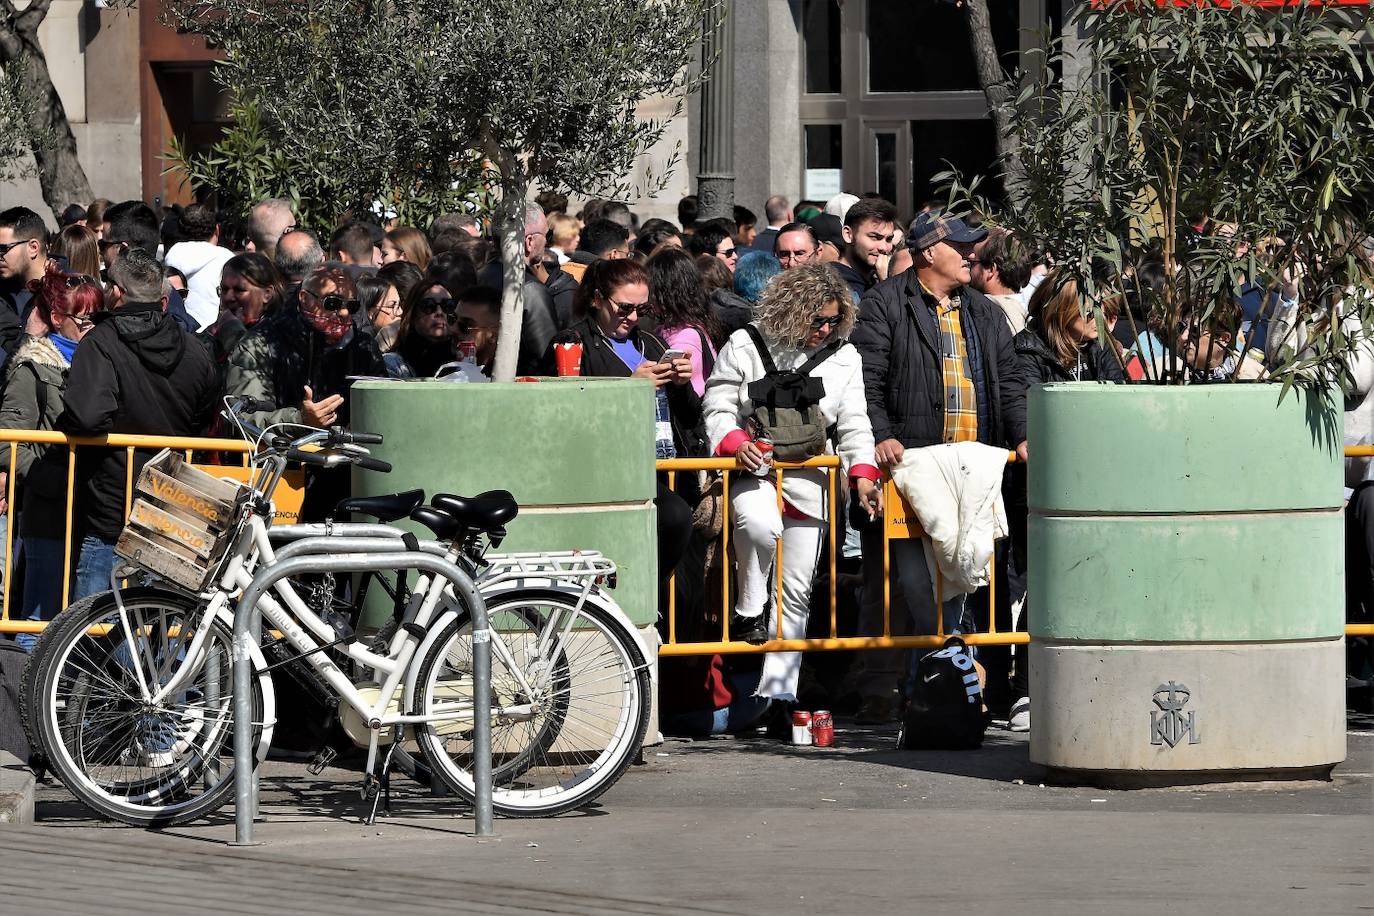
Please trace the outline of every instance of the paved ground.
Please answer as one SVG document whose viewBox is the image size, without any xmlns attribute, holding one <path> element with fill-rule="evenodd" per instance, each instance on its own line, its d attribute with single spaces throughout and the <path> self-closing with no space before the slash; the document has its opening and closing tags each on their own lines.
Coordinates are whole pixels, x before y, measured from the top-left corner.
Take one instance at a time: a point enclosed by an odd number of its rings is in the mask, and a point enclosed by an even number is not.
<svg viewBox="0 0 1374 916">
<path fill-rule="evenodd" d="M 266 774 L 260 848 L 234 849 L 230 812 L 213 822 L 156 834 L 94 822 L 57 786 L 39 787 L 37 827 L 0 830 L 0 867 L 8 873 L 0 913 L 346 913 L 370 911 L 416 913 L 888 913 L 927 912 L 1049 914 L 1091 913 L 1348 914 L 1374 910 L 1374 718 L 1350 720 L 1350 756 L 1330 783 L 1120 791 L 1043 787 L 1023 737 L 993 730 L 983 751 L 958 753 L 896 752 L 889 729 L 840 728 L 835 750 L 795 748 L 762 739 L 671 741 L 648 754 L 591 812 L 549 821 L 498 821 L 499 839 L 476 840 L 466 811 L 415 788 L 398 791 L 393 814 L 371 829 L 361 826 L 356 775 L 339 769 L 312 778 L 299 764 L 270 763 Z"/>
</svg>

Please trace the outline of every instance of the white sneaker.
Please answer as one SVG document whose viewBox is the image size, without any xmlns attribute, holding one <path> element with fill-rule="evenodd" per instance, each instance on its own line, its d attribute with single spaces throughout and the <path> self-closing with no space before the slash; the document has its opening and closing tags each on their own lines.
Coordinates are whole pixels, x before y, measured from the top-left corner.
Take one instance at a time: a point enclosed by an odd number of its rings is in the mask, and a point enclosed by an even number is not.
<svg viewBox="0 0 1374 916">
<path fill-rule="evenodd" d="M 1015 702 L 1011 708 L 1008 724 L 1008 729 L 1013 732 L 1028 732 L 1031 726 L 1030 713 L 1030 698 L 1022 697 Z"/>
</svg>

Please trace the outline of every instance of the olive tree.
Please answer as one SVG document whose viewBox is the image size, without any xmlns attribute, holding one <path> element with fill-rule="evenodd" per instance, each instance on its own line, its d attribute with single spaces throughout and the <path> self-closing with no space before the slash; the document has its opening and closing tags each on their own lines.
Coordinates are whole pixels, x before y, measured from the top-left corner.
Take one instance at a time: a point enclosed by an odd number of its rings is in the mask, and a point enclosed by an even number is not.
<svg viewBox="0 0 1374 916">
<path fill-rule="evenodd" d="M 1165 336 L 1183 319 L 1241 340 L 1234 305 L 1244 289 L 1263 289 L 1261 320 L 1272 316 L 1299 286 L 1300 302 L 1270 337 L 1271 378 L 1286 383 L 1336 383 L 1349 356 L 1374 333 L 1374 268 L 1369 244 L 1374 235 L 1373 29 L 1367 10 L 1338 12 L 1307 5 L 1265 11 L 1240 3 L 1229 9 L 1210 4 L 1164 5 L 1108 0 L 1079 7 L 1039 68 L 1039 81 L 1020 77 L 1021 91 L 999 103 L 999 115 L 1016 142 L 1014 165 L 1021 199 L 993 220 L 1042 245 L 1050 259 L 1095 302 L 1127 292 L 1143 304 L 1149 326 Z M 954 207 L 988 210 L 978 191 L 985 178 L 945 174 Z M 1149 381 L 1177 381 L 1185 376 L 1169 354 L 1167 369 L 1147 375 Z M 1158 267 L 1153 285 L 1139 279 L 1146 261 Z M 1223 231 L 1196 231 L 1200 217 Z M 1284 332 L 1301 326 L 1301 338 Z"/>
<path fill-rule="evenodd" d="M 320 213 L 358 212 L 378 200 L 415 222 L 477 189 L 492 194 L 504 273 L 501 327 L 494 374 L 499 381 L 514 378 L 523 308 L 525 201 L 532 187 L 603 196 L 620 194 L 637 157 L 662 137 L 667 121 L 638 118 L 638 103 L 654 95 L 683 100 L 699 78 L 693 66 L 705 11 L 722 0 L 607 0 L 579 5 L 556 0 L 315 0 L 308 4 L 274 0 L 172 0 L 171 13 L 178 26 L 202 32 L 225 52 L 216 74 L 241 106 L 252 111 L 251 136 L 241 127 L 190 170 L 208 184 L 252 172 L 277 176 L 264 183 Z"/>
</svg>

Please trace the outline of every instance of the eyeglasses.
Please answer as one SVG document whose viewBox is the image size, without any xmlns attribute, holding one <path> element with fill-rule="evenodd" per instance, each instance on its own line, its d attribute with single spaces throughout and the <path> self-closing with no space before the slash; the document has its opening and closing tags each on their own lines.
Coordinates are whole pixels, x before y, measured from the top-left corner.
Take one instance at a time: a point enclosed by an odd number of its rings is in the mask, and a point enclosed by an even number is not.
<svg viewBox="0 0 1374 916">
<path fill-rule="evenodd" d="M 52 316 L 57 322 L 60 325 L 63 320 L 70 319 L 76 324 L 79 329 L 88 329 L 94 326 L 94 322 L 88 316 L 53 311 Z"/>
<path fill-rule="evenodd" d="M 21 239 L 10 243 L 0 244 L 0 258 L 7 256 L 10 251 L 16 247 L 27 244 L 31 239 Z"/>
<path fill-rule="evenodd" d="M 607 298 L 607 302 L 612 306 L 617 314 L 621 317 L 627 317 L 645 308 L 648 303 L 620 303 Z"/>
<path fill-rule="evenodd" d="M 778 260 L 782 263 L 797 260 L 803 260 L 812 257 L 818 253 L 819 248 L 801 251 L 782 251 L 777 253 Z"/>
<path fill-rule="evenodd" d="M 457 302 L 451 298 L 442 299 L 424 299 L 419 304 L 419 314 L 427 315 L 442 311 L 448 319 L 453 320 L 457 313 Z"/>
<path fill-rule="evenodd" d="M 818 331 L 824 328 L 832 328 L 838 324 L 841 316 L 835 315 L 833 316 L 818 316 L 811 321 L 810 326 L 812 330 Z"/>
<path fill-rule="evenodd" d="M 353 298 L 346 298 L 336 295 L 321 296 L 314 292 L 307 289 L 302 289 L 302 293 L 307 294 L 318 303 L 324 311 L 335 312 L 345 309 L 351 313 L 356 312 L 360 305 L 359 299 Z"/>
<path fill-rule="evenodd" d="M 460 317 L 455 320 L 455 331 L 460 334 L 469 334 L 475 331 L 482 330 L 495 330 L 494 326 L 486 326 L 477 324 L 475 319 L 468 317 Z"/>
</svg>

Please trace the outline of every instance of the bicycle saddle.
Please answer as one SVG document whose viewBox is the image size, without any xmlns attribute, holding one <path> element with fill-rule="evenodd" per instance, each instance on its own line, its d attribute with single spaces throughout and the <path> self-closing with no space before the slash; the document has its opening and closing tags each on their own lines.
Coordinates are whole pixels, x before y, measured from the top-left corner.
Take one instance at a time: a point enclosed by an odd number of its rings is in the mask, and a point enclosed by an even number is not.
<svg viewBox="0 0 1374 916">
<path fill-rule="evenodd" d="M 518 515 L 518 505 L 510 493 L 504 490 L 491 490 L 471 498 L 450 494 L 436 494 L 430 502 L 433 507 L 446 513 L 459 523 L 461 528 L 477 531 L 491 532 L 501 528 Z"/>
<path fill-rule="evenodd" d="M 418 506 L 409 513 L 410 519 L 417 522 L 430 530 L 438 540 L 450 541 L 456 539 L 464 528 L 461 522 L 446 512 L 429 506 Z"/>
<path fill-rule="evenodd" d="M 394 521 L 408 516 L 415 508 L 423 503 L 425 495 L 423 490 L 417 489 L 389 495 L 373 497 L 356 497 L 343 500 L 336 507 L 333 514 L 334 520 L 345 520 L 350 512 L 373 517 L 384 523 Z"/>
</svg>

